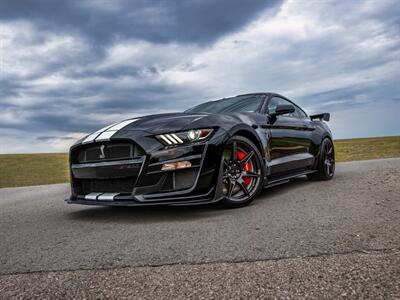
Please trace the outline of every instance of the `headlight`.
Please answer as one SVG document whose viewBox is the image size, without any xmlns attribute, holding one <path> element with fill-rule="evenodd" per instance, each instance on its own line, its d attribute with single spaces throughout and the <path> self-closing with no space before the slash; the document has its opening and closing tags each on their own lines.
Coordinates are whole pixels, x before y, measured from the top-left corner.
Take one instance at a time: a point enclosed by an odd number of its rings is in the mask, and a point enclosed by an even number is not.
<svg viewBox="0 0 400 300">
<path fill-rule="evenodd" d="M 192 129 L 192 130 L 181 132 L 172 133 L 155 136 L 164 143 L 168 145 L 173 145 L 189 143 L 195 142 L 207 139 L 211 134 L 213 131 L 213 129 Z"/>
</svg>

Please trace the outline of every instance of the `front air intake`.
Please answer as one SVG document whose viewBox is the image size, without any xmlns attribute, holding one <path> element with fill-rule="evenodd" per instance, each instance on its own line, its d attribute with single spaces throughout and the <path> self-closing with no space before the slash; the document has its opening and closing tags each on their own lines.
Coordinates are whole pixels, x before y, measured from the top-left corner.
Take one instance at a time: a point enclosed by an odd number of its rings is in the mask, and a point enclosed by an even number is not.
<svg viewBox="0 0 400 300">
<path fill-rule="evenodd" d="M 132 193 L 133 188 L 136 181 L 136 177 L 130 177 L 126 178 L 110 179 L 105 180 L 99 179 L 87 179 L 81 180 L 81 193 L 88 194 L 93 192 L 110 193 Z"/>
<path fill-rule="evenodd" d="M 95 144 L 80 148 L 82 149 L 78 152 L 77 159 L 77 163 L 86 163 L 106 161 L 121 160 L 126 160 L 136 158 L 141 156 L 145 153 L 142 149 L 134 144 L 128 143 L 97 143 Z"/>
</svg>

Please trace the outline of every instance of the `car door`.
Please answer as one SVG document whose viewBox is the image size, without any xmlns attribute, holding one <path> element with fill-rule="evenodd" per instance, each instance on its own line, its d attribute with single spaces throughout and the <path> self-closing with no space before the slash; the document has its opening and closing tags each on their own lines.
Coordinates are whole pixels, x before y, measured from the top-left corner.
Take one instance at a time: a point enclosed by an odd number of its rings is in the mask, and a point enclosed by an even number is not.
<svg viewBox="0 0 400 300">
<path fill-rule="evenodd" d="M 267 108 L 267 112 L 272 115 L 278 105 L 292 105 L 296 108 L 294 112 L 274 117 L 275 118 L 269 118 L 268 130 L 269 128 L 269 160 L 270 174 L 280 174 L 282 173 L 300 171 L 313 163 L 313 157 L 310 152 L 311 134 L 311 130 L 302 118 L 302 114 L 306 116 L 298 107 L 288 100 L 278 96 L 274 96 L 268 101 Z"/>
</svg>

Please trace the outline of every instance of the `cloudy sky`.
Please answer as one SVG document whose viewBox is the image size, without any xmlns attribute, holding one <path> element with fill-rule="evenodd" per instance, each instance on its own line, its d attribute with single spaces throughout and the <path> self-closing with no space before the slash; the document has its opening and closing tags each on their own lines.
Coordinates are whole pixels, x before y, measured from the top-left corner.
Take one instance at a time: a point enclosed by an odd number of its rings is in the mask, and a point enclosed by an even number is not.
<svg viewBox="0 0 400 300">
<path fill-rule="evenodd" d="M 347 1 L 323 0 L 254 0 L 250 1 L 232 0 L 131 1 L 123 0 L 56 1 L 52 0 L 10 1 L 0 1 L 0 153 L 39 152 L 64 152 L 74 140 L 109 123 L 131 117 L 162 112 L 180 111 L 204 101 L 249 92 L 272 91 L 283 93 L 310 112 L 332 112 L 331 126 L 336 138 L 400 135 L 400 0 Z"/>
</svg>

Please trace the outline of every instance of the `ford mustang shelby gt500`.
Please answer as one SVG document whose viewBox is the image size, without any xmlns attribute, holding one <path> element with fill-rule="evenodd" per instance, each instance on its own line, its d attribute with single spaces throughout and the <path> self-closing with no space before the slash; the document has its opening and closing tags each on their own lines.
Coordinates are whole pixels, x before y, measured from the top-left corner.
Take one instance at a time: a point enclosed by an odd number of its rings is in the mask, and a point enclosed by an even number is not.
<svg viewBox="0 0 400 300">
<path fill-rule="evenodd" d="M 220 202 L 227 207 L 239 207 L 250 203 L 263 188 L 283 183 L 296 176 L 307 175 L 310 179 L 331 180 L 335 171 L 334 149 L 330 130 L 324 121 L 329 121 L 330 114 L 326 113 L 309 116 L 298 106 L 283 96 L 273 93 L 254 93 L 203 103 L 182 113 L 158 114 L 126 120 L 106 127 L 91 134 L 77 142 L 70 150 L 70 168 L 72 193 L 67 202 L 71 203 L 105 205 L 182 205 Z"/>
</svg>

